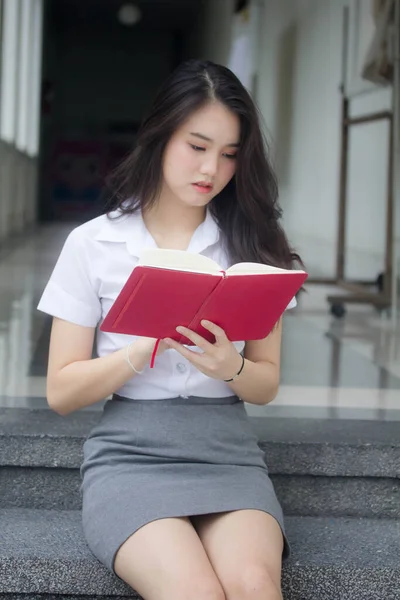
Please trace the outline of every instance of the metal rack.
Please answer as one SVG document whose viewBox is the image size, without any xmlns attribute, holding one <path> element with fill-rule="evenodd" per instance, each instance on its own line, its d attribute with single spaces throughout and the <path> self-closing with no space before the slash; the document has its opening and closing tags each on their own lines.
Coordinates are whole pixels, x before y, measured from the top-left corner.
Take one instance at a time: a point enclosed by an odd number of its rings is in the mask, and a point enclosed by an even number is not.
<svg viewBox="0 0 400 600">
<path fill-rule="evenodd" d="M 347 46 L 349 31 L 349 15 L 347 7 L 344 12 L 344 43 L 342 57 L 343 61 L 342 68 L 343 82 L 341 88 L 342 99 L 341 122 L 341 144 L 340 177 L 338 220 L 338 233 L 336 263 L 336 284 L 348 292 L 344 294 L 332 294 L 327 296 L 327 300 L 331 307 L 331 313 L 340 318 L 346 313 L 345 304 L 349 303 L 370 304 L 380 309 L 387 308 L 393 305 L 393 282 L 394 276 L 393 251 L 394 235 L 393 231 L 395 175 L 394 162 L 394 147 L 395 143 L 394 128 L 398 118 L 396 105 L 394 100 L 392 111 L 384 111 L 367 114 L 359 117 L 350 117 L 349 110 L 350 98 L 346 90 L 347 54 Z M 349 133 L 352 127 L 385 120 L 389 123 L 389 139 L 386 193 L 386 220 L 384 271 L 378 274 L 375 282 L 349 282 L 345 278 L 346 242 L 348 164 Z M 395 0 L 395 24 L 399 22 L 399 0 Z M 393 85 L 394 85 L 393 98 L 396 98 L 396 76 Z M 398 32 L 396 46 L 398 52 Z"/>
<path fill-rule="evenodd" d="M 368 303 L 380 308 L 386 308 L 391 305 L 392 295 L 392 252 L 393 232 L 392 228 L 393 210 L 393 140 L 392 111 L 386 111 L 373 113 L 353 118 L 349 117 L 349 100 L 342 91 L 341 147 L 339 212 L 338 221 L 338 240 L 336 262 L 337 279 L 336 284 L 351 293 L 327 295 L 327 300 L 331 306 L 331 313 L 340 318 L 345 314 L 344 303 Z M 377 292 L 370 291 L 370 286 L 360 283 L 349 282 L 345 280 L 346 236 L 348 163 L 349 132 L 351 127 L 382 120 L 389 120 L 389 157 L 387 175 L 386 210 L 386 230 L 385 251 L 384 272 L 377 277 Z"/>
</svg>

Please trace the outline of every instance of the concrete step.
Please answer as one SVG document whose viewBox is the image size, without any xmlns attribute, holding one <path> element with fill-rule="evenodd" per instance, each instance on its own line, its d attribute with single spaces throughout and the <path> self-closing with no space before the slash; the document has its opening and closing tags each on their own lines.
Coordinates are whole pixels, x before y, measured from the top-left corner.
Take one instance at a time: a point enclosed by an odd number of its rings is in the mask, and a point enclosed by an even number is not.
<svg viewBox="0 0 400 600">
<path fill-rule="evenodd" d="M 395 600 L 400 597 L 400 523 L 382 519 L 288 517 L 285 522 L 292 547 L 292 558 L 284 565 L 283 584 L 286 600 Z M 2 540 L 0 547 L 0 594 L 2 598 L 23 598 L 29 600 L 50 597 L 62 598 L 92 596 L 102 598 L 135 597 L 130 589 L 110 573 L 92 556 L 85 543 L 81 528 L 81 516 L 79 511 L 48 511 L 24 509 L 1 509 L 0 514 L 0 528 Z"/>
<path fill-rule="evenodd" d="M 352 477 L 326 477 L 310 475 L 270 475 L 285 515 L 332 516 L 360 516 L 376 518 L 400 518 L 400 479 Z M 0 508 L 32 508 L 66 510 L 77 510 L 81 508 L 80 477 L 78 469 L 27 467 L 0 467 Z"/>
<path fill-rule="evenodd" d="M 321 420 L 311 419 L 251 418 L 252 425 L 259 438 L 278 496 L 287 515 L 329 516 L 357 516 L 387 518 L 400 518 L 400 437 L 398 433 L 398 423 L 386 422 Z M 67 417 L 61 417 L 48 410 L 4 409 L 0 410 L 0 508 L 16 507 L 75 510 L 81 507 L 79 467 L 82 459 L 82 444 L 87 434 L 100 417 L 99 412 L 82 411 Z"/>
</svg>

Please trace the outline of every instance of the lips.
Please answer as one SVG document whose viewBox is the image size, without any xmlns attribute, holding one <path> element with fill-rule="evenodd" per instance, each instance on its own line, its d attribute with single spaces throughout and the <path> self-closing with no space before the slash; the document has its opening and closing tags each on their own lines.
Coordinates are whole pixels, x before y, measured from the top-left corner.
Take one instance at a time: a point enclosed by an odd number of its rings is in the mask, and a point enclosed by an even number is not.
<svg viewBox="0 0 400 600">
<path fill-rule="evenodd" d="M 193 184 L 192 185 L 199 191 L 206 192 L 210 192 L 213 188 L 213 184 L 207 182 L 201 181 L 202 182 L 197 182 Z"/>
</svg>

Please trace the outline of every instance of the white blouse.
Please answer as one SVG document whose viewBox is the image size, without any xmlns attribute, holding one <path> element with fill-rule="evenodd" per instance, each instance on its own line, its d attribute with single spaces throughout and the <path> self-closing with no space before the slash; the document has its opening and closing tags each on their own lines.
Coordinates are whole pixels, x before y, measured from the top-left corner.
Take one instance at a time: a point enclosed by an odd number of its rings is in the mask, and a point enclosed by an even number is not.
<svg viewBox="0 0 400 600">
<path fill-rule="evenodd" d="M 158 246 L 144 224 L 140 211 L 132 215 L 125 215 L 113 221 L 104 214 L 76 228 L 69 234 L 38 306 L 39 310 L 55 317 L 83 326 L 97 328 L 96 336 L 97 356 L 102 357 L 123 348 L 136 337 L 100 331 L 99 327 L 136 264 L 143 249 Z M 174 349 L 169 349 L 156 357 L 154 368 L 145 367 L 143 374 L 135 376 L 115 392 L 125 397 L 141 399 L 164 399 L 179 396 L 225 397 L 233 394 L 227 383 L 209 377 L 201 373 Z M 209 211 L 205 221 L 196 229 L 189 244 L 188 251 L 202 254 L 216 261 L 223 269 L 227 269 L 231 263 L 220 239 L 219 228 Z M 239 352 L 244 348 L 244 342 L 234 342 Z M 293 308 L 296 304 L 295 297 L 287 308 Z"/>
</svg>

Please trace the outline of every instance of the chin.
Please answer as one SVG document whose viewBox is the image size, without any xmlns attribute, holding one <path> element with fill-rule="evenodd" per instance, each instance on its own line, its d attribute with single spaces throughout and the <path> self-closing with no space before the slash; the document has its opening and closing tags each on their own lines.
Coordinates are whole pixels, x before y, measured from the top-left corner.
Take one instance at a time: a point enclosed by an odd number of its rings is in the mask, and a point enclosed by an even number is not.
<svg viewBox="0 0 400 600">
<path fill-rule="evenodd" d="M 210 202 L 212 198 L 208 197 L 200 198 L 202 197 L 199 198 L 181 199 L 182 204 L 193 207 L 202 207 L 207 206 Z"/>
</svg>

